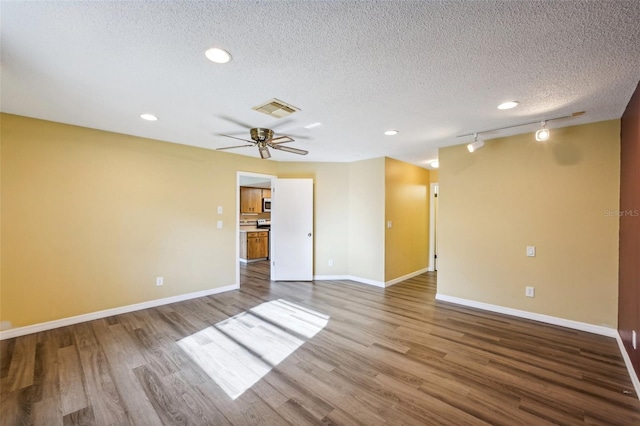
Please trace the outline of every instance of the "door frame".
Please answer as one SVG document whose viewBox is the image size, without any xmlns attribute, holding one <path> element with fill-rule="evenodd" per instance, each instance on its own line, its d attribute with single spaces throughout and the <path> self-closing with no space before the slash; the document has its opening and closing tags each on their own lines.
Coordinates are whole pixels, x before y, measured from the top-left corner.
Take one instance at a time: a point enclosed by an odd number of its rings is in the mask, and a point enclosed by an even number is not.
<svg viewBox="0 0 640 426">
<path fill-rule="evenodd" d="M 437 228 L 437 196 L 439 193 L 439 183 L 430 183 L 430 199 L 429 232 L 429 248 L 428 271 L 434 271 L 436 267 L 435 258 L 437 252 L 436 248 L 437 240 L 436 232 Z"/>
<path fill-rule="evenodd" d="M 239 288 L 240 286 L 240 263 L 239 259 L 240 249 L 239 239 L 240 235 L 240 225 L 239 221 L 240 215 L 240 191 L 241 179 L 242 177 L 263 178 L 270 181 L 271 183 L 270 187 L 272 187 L 273 179 L 278 177 L 275 175 L 264 174 L 241 171 L 236 171 L 236 191 L 235 214 L 235 224 L 236 228 L 235 235 L 236 235 L 235 242 L 235 254 L 236 276 L 236 282 Z M 271 246 L 271 233 L 269 236 L 269 243 Z"/>
</svg>

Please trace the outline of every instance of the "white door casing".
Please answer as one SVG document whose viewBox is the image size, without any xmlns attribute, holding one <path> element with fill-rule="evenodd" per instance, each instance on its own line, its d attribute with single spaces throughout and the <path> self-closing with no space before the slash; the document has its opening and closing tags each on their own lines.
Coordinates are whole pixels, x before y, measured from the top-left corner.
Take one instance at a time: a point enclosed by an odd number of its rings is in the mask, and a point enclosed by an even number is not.
<svg viewBox="0 0 640 426">
<path fill-rule="evenodd" d="M 271 197 L 272 201 L 271 220 L 271 280 L 278 281 L 311 281 L 313 277 L 313 179 L 273 179 Z"/>
<path fill-rule="evenodd" d="M 439 183 L 432 183 L 430 190 L 430 215 L 429 250 L 428 271 L 437 271 L 437 225 L 438 203 Z"/>
</svg>

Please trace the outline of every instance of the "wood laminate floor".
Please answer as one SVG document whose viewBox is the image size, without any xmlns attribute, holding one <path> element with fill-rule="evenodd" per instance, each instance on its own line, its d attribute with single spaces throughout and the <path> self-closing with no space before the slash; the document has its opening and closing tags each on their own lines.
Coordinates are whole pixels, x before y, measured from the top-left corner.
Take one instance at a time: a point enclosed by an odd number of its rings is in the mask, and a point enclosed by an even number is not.
<svg viewBox="0 0 640 426">
<path fill-rule="evenodd" d="M 240 290 L 69 326 L 0 342 L 1 425 L 230 425 L 360 425 L 547 425 L 551 424 L 640 425 L 640 406 L 614 339 L 434 301 L 436 276 L 430 272 L 383 290 L 347 281 L 333 281 L 272 283 L 268 279 L 268 263 L 242 265 L 242 284 Z"/>
</svg>

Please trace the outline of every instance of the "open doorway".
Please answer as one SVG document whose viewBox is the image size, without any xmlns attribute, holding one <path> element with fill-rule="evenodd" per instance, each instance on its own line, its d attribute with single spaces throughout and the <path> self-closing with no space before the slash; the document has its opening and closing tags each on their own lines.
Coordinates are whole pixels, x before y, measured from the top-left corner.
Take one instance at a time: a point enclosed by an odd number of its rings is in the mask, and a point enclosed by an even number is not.
<svg viewBox="0 0 640 426">
<path fill-rule="evenodd" d="M 272 239 L 270 229 L 271 212 L 270 197 L 272 181 L 277 176 L 245 172 L 237 172 L 236 203 L 237 230 L 236 249 L 236 281 L 240 286 L 240 265 L 256 264 L 269 275 L 270 272 L 270 258 Z"/>
</svg>

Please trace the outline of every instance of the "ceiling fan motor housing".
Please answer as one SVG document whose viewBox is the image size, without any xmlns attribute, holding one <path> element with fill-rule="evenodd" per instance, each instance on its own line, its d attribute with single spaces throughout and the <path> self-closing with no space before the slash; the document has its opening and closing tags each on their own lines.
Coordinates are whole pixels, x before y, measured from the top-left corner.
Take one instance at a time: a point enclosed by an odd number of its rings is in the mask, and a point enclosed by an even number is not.
<svg viewBox="0 0 640 426">
<path fill-rule="evenodd" d="M 271 129 L 261 128 L 251 128 L 250 131 L 251 139 L 257 142 L 260 142 L 269 140 L 273 138 L 273 132 Z"/>
</svg>

